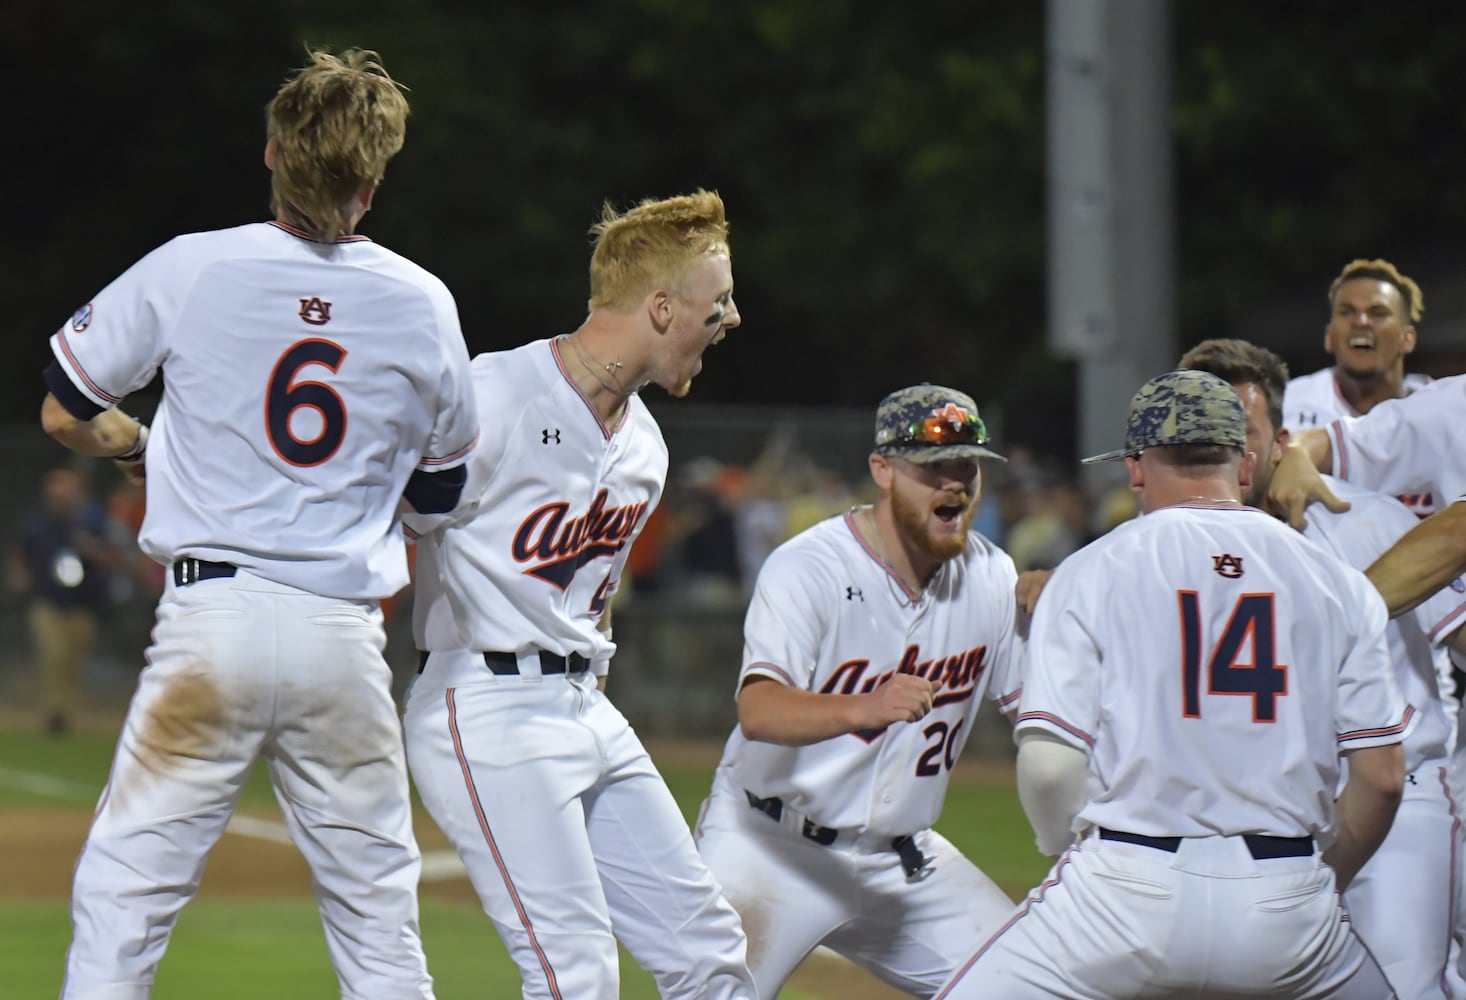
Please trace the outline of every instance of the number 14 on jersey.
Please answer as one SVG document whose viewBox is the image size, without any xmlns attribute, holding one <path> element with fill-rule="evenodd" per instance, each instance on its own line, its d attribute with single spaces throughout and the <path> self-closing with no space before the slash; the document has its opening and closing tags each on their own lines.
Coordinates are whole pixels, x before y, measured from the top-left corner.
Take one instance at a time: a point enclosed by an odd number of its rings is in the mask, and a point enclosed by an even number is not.
<svg viewBox="0 0 1466 1000">
<path fill-rule="evenodd" d="M 1274 593 L 1242 594 L 1237 600 L 1226 626 L 1212 647 L 1206 663 L 1207 695 L 1251 696 L 1253 700 L 1253 722 L 1270 723 L 1276 721 L 1276 699 L 1287 694 L 1287 666 L 1276 662 Z M 1183 715 L 1188 718 L 1200 718 L 1202 714 L 1201 688 L 1203 652 L 1206 647 L 1202 624 L 1200 597 L 1196 591 L 1178 591 L 1181 624 Z M 1241 658 L 1250 651 L 1250 662 Z"/>
</svg>

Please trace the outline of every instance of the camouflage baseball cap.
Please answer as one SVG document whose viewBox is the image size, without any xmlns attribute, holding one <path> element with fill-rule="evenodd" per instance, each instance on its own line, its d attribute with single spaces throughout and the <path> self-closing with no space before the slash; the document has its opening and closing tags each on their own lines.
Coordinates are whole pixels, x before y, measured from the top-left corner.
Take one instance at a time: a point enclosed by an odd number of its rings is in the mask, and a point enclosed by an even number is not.
<svg viewBox="0 0 1466 1000">
<path fill-rule="evenodd" d="M 988 440 L 987 430 L 971 397 L 964 393 L 945 387 L 924 383 L 891 393 L 882 400 L 877 409 L 874 450 L 879 454 L 898 457 L 920 464 L 956 459 L 993 458 L 1006 461 L 1002 456 L 984 447 Z"/>
<path fill-rule="evenodd" d="M 1084 465 L 1135 456 L 1145 449 L 1161 446 L 1186 444 L 1227 446 L 1246 449 L 1246 418 L 1239 396 L 1229 383 L 1212 374 L 1196 370 L 1178 370 L 1155 377 L 1142 386 L 1130 403 L 1124 448 L 1083 459 Z"/>
</svg>

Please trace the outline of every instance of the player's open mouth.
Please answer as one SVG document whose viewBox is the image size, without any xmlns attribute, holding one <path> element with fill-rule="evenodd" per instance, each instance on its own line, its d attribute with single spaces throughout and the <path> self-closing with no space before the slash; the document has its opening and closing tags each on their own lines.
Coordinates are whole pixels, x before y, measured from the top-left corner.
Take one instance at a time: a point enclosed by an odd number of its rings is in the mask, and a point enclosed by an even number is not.
<svg viewBox="0 0 1466 1000">
<path fill-rule="evenodd" d="M 935 513 L 938 519 L 945 523 L 952 523 L 960 518 L 965 509 L 964 505 L 956 503 L 952 504 L 946 504 L 936 508 Z"/>
<path fill-rule="evenodd" d="M 1348 348 L 1355 350 L 1373 350 L 1375 345 L 1371 338 L 1363 337 L 1352 337 L 1348 342 Z"/>
</svg>

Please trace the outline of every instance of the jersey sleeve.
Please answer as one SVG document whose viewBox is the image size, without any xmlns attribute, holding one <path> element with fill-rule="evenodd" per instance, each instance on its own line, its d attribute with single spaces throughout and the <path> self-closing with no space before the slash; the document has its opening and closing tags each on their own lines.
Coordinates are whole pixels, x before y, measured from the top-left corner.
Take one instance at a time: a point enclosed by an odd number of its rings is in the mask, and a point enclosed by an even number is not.
<svg viewBox="0 0 1466 1000">
<path fill-rule="evenodd" d="M 1447 504 L 1466 496 L 1466 455 L 1454 446 L 1453 428 L 1466 422 L 1466 378 L 1439 381 L 1407 397 L 1378 404 L 1365 416 L 1337 420 L 1328 427 L 1333 456 L 1334 475 L 1380 493 L 1398 494 L 1416 492 L 1427 486 L 1437 495 L 1438 503 Z"/>
<path fill-rule="evenodd" d="M 811 689 L 829 614 L 816 595 L 831 592 L 831 588 L 819 586 L 816 581 L 817 571 L 808 556 L 786 548 L 772 553 L 761 568 L 745 620 L 743 662 L 739 680 L 739 687 L 750 677 L 766 677 L 799 689 Z"/>
<path fill-rule="evenodd" d="M 1085 752 L 1092 751 L 1099 720 L 1099 687 L 1102 651 L 1088 613 L 1089 603 L 1082 588 L 1108 587 L 1108 581 L 1094 578 L 1086 583 L 1084 569 L 1072 559 L 1056 569 L 1037 604 L 1027 643 L 1027 659 L 1014 735 L 1030 729 L 1042 730 Z"/>
<path fill-rule="evenodd" d="M 447 300 L 436 302 L 441 356 L 441 367 L 434 424 L 418 468 L 429 472 L 452 468 L 464 463 L 480 437 L 479 420 L 470 363 L 455 305 L 449 293 L 444 288 L 440 294 Z"/>
<path fill-rule="evenodd" d="M 1016 568 L 1005 552 L 997 551 L 992 586 L 1007 597 L 999 603 L 1000 633 L 986 694 L 1002 712 L 1012 712 L 1017 710 L 1022 691 L 1024 664 L 1027 652 L 1027 643 L 1020 619 L 1023 614 L 1017 603 L 1015 591 L 1017 580 Z"/>
<path fill-rule="evenodd" d="M 108 285 L 90 302 L 78 309 L 50 340 L 57 368 L 76 392 L 69 392 L 48 375 L 48 384 L 61 403 L 78 419 L 88 420 L 104 410 L 114 407 L 128 394 L 149 384 L 166 355 L 166 325 L 176 309 L 165 298 L 178 281 L 178 239 L 152 251 Z"/>
<path fill-rule="evenodd" d="M 1466 625 L 1466 578 L 1458 577 L 1426 600 L 1412 612 L 1428 635 L 1433 644 L 1440 645 L 1446 642 L 1461 626 Z"/>
<path fill-rule="evenodd" d="M 1342 752 L 1368 747 L 1384 746 L 1402 742 L 1417 723 L 1417 713 L 1405 700 L 1396 682 L 1389 656 L 1385 631 L 1388 621 L 1388 612 L 1383 600 L 1363 574 L 1349 567 L 1341 567 L 1347 576 L 1339 593 L 1345 602 L 1346 655 L 1340 670 L 1335 722 L 1339 747 Z"/>
</svg>

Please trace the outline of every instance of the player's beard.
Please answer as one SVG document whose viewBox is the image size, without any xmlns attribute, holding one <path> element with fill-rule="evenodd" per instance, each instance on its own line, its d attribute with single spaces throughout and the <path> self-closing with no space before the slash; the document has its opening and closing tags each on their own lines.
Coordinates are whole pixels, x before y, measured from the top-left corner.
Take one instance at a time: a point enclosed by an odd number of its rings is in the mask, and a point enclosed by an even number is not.
<svg viewBox="0 0 1466 1000">
<path fill-rule="evenodd" d="M 947 561 L 961 554 L 964 550 L 971 523 L 977 510 L 976 498 L 970 499 L 959 519 L 960 531 L 934 537 L 929 529 L 930 519 L 935 516 L 929 508 L 909 500 L 897 489 L 891 496 L 893 517 L 900 534 L 911 541 L 923 554 L 943 562 Z"/>
</svg>

